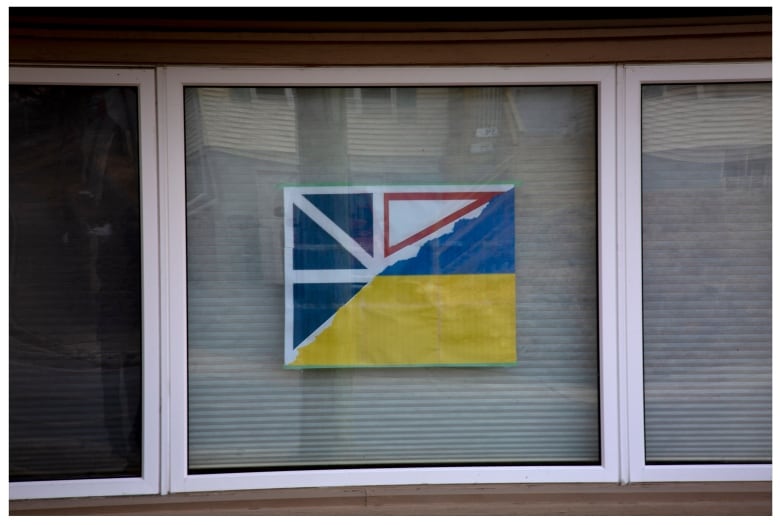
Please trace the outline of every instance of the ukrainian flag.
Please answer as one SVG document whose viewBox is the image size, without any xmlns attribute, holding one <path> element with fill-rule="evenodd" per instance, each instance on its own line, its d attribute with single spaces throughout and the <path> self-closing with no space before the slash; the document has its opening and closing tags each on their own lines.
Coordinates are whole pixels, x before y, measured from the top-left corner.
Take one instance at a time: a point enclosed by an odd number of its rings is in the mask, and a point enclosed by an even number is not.
<svg viewBox="0 0 780 525">
<path fill-rule="evenodd" d="M 482 185 L 477 186 L 306 188 L 285 188 L 286 234 L 287 343 L 285 364 L 287 368 L 510 365 L 516 363 L 514 188 L 509 185 Z"/>
</svg>

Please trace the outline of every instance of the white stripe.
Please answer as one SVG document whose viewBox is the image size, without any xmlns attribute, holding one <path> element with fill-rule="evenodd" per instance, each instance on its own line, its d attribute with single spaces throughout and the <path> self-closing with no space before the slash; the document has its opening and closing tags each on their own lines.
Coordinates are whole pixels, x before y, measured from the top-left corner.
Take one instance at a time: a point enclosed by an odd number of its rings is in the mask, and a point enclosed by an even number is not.
<svg viewBox="0 0 780 525">
<path fill-rule="evenodd" d="M 372 196 L 373 202 L 373 248 L 374 258 L 378 265 L 384 259 L 384 224 L 386 219 L 384 215 L 383 198 L 383 193 L 374 188 Z M 377 273 L 382 270 L 377 268 Z"/>
<path fill-rule="evenodd" d="M 375 272 L 368 270 L 295 270 L 291 272 L 292 282 L 297 283 L 361 283 L 368 282 L 375 277 Z"/>
<path fill-rule="evenodd" d="M 294 319 L 293 286 L 293 258 L 294 224 L 292 210 L 292 196 L 288 188 L 285 188 L 283 193 L 284 217 L 284 269 L 285 279 L 284 283 L 285 293 L 285 314 L 284 318 L 285 328 L 285 344 L 284 349 L 285 363 L 291 363 L 297 356 L 293 346 Z"/>
<path fill-rule="evenodd" d="M 449 192 L 481 192 L 485 191 L 492 192 L 501 192 L 508 191 L 514 188 L 516 184 L 487 184 L 423 184 L 417 185 L 403 184 L 395 185 L 391 184 L 381 185 L 356 185 L 334 186 L 289 186 L 285 188 L 302 195 L 311 194 L 342 194 L 365 193 L 403 193 L 434 192 L 440 193 Z"/>
</svg>

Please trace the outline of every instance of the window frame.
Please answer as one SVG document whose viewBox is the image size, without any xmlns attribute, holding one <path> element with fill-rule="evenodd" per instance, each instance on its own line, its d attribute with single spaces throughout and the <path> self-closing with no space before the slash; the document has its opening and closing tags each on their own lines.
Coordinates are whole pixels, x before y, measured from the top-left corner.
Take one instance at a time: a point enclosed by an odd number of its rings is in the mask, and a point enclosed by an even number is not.
<svg viewBox="0 0 780 525">
<path fill-rule="evenodd" d="M 329 68 L 245 68 L 177 67 L 161 68 L 157 77 L 162 79 L 160 94 L 161 150 L 165 152 L 166 183 L 161 186 L 161 238 L 168 243 L 162 250 L 164 283 L 162 311 L 168 313 L 168 332 L 163 338 L 163 362 L 169 365 L 170 399 L 164 401 L 164 436 L 169 435 L 168 447 L 163 451 L 170 461 L 170 491 L 176 492 L 326 486 L 368 485 L 535 482 L 615 482 L 618 478 L 618 416 L 616 264 L 617 231 L 616 224 L 615 66 L 544 66 L 540 67 L 423 67 Z M 421 467 L 329 469 L 190 475 L 187 466 L 187 322 L 185 161 L 183 92 L 186 86 L 329 86 L 352 87 L 385 86 L 446 86 L 567 85 L 586 84 L 597 86 L 598 133 L 597 137 L 598 243 L 599 265 L 599 359 L 601 464 L 596 466 Z"/>
<path fill-rule="evenodd" d="M 625 273 L 623 285 L 625 308 L 625 325 L 621 324 L 621 338 L 627 342 L 621 350 L 621 359 L 627 364 L 624 373 L 626 384 L 621 397 L 621 413 L 625 414 L 630 452 L 625 458 L 629 464 L 628 478 L 632 482 L 667 481 L 771 481 L 771 464 L 702 464 L 646 465 L 645 458 L 643 356 L 642 265 L 642 198 L 641 175 L 641 87 L 647 84 L 702 83 L 771 82 L 771 64 L 766 62 L 754 63 L 682 64 L 670 65 L 631 65 L 620 69 L 618 82 L 623 84 L 625 96 L 622 112 L 624 123 L 624 163 L 623 172 L 625 197 L 620 204 L 625 229 L 621 234 L 626 250 Z"/>
<path fill-rule="evenodd" d="M 9 482 L 9 499 L 51 498 L 137 494 L 154 494 L 159 492 L 160 482 L 160 427 L 159 410 L 160 400 L 159 289 L 158 240 L 157 135 L 155 100 L 155 72 L 151 69 L 116 69 L 25 67 L 10 67 L 9 84 L 127 86 L 137 87 L 138 103 L 139 155 L 142 247 L 142 382 L 142 476 L 131 478 L 106 478 L 98 479 Z"/>
<path fill-rule="evenodd" d="M 771 81 L 771 62 L 721 63 L 642 64 L 582 66 L 350 67 L 297 68 L 269 67 L 161 67 L 154 69 L 31 66 L 10 68 L 10 84 L 101 85 L 137 86 L 139 93 L 139 142 L 141 149 L 143 287 L 144 397 L 143 476 L 139 478 L 21 482 L 10 483 L 9 499 L 21 499 L 295 487 L 404 484 L 589 482 L 608 483 L 711 481 L 771 481 L 771 465 L 646 465 L 644 459 L 644 418 L 642 352 L 641 93 L 642 84 Z M 592 466 L 362 468 L 189 475 L 187 469 L 187 344 L 186 219 L 184 157 L 184 86 L 206 85 L 230 86 L 341 86 L 345 87 L 410 86 L 595 85 L 598 91 L 598 154 L 599 360 L 601 465 Z"/>
</svg>

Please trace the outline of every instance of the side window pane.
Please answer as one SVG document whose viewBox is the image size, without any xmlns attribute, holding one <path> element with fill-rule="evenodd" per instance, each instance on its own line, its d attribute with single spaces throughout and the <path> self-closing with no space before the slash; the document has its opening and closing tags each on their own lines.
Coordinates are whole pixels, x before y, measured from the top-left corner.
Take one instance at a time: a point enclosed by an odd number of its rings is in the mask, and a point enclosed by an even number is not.
<svg viewBox="0 0 780 525">
<path fill-rule="evenodd" d="M 10 85 L 10 149 L 10 324 L 9 373 L 10 383 L 9 468 L 11 481 L 51 480 L 141 476 L 141 261 L 137 89 L 132 87 L 98 87 Z"/>
<path fill-rule="evenodd" d="M 738 84 L 652 85 L 642 87 L 642 166 L 644 373 L 646 463 L 718 463 L 771 462 L 771 85 L 767 83 Z"/>
</svg>

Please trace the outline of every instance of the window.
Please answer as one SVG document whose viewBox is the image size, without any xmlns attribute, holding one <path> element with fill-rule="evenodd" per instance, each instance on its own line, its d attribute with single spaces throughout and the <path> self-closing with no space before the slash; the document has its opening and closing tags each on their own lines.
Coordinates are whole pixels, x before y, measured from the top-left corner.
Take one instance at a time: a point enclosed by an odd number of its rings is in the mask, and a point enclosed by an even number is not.
<svg viewBox="0 0 780 525">
<path fill-rule="evenodd" d="M 634 457 L 637 477 L 651 479 L 672 473 L 685 479 L 713 479 L 714 475 L 739 479 L 769 472 L 765 464 L 771 463 L 771 84 L 761 81 L 761 67 L 635 68 L 628 70 L 629 102 L 641 107 L 641 125 L 629 129 L 630 172 L 634 199 L 641 193 L 641 205 L 635 209 L 634 220 L 641 209 L 641 245 L 628 250 L 636 258 L 630 269 L 641 273 L 641 290 L 635 290 L 634 307 L 641 311 L 642 335 L 631 349 L 636 368 L 634 403 L 643 407 L 644 420 L 635 427 L 637 443 L 643 443 L 643 457 Z"/>
<path fill-rule="evenodd" d="M 390 68 L 255 68 L 161 67 L 154 70 L 12 68 L 10 98 L 10 470 L 12 499 L 288 487 L 436 483 L 718 481 L 771 479 L 771 77 L 768 63 L 653 66 Z M 112 436 L 122 434 L 125 446 L 111 450 Z M 115 216 L 105 219 L 98 201 Z"/>
<path fill-rule="evenodd" d="M 600 464 L 599 438 L 596 159 L 596 99 L 594 86 L 491 88 L 406 87 L 396 89 L 418 91 L 418 111 L 428 116 L 414 125 L 396 125 L 381 99 L 363 98 L 363 116 L 352 111 L 348 94 L 341 88 L 295 88 L 293 108 L 277 104 L 259 108 L 231 101 L 225 88 L 185 88 L 185 149 L 193 153 L 185 166 L 193 172 L 186 185 L 195 201 L 203 189 L 196 184 L 205 169 L 217 192 L 211 206 L 187 210 L 189 473 L 299 466 L 517 463 Z M 295 330 L 316 330 L 333 312 L 320 313 L 310 305 L 322 294 L 350 294 L 340 302 L 367 297 L 358 334 L 340 336 L 338 352 L 344 352 L 350 337 L 360 337 L 360 353 L 376 346 L 391 354 L 386 362 L 372 356 L 352 361 L 333 358 L 337 370 L 287 370 L 280 367 L 290 309 L 285 307 L 284 245 L 283 218 L 279 213 L 285 186 L 315 186 L 304 198 L 356 236 L 364 234 L 354 223 L 371 221 L 371 203 L 352 200 L 353 211 L 342 217 L 349 193 L 331 193 L 327 185 L 349 185 L 362 197 L 375 187 L 397 192 L 410 185 L 416 197 L 424 184 L 427 198 L 401 201 L 423 208 L 453 184 L 460 194 L 472 185 L 494 189 L 511 182 L 516 218 L 506 227 L 515 239 L 516 295 L 506 360 L 518 365 L 510 368 L 474 367 L 493 360 L 494 331 L 458 331 L 457 337 L 471 339 L 450 352 L 467 353 L 469 357 L 441 357 L 443 364 L 469 362 L 466 368 L 436 367 L 413 352 L 447 351 L 441 338 L 453 337 L 454 326 L 444 326 L 445 311 L 426 324 L 418 316 L 434 315 L 422 298 L 416 299 L 422 280 L 395 276 L 394 285 L 410 287 L 396 305 L 384 292 L 375 306 L 360 289 L 359 262 L 316 260 L 327 246 L 347 258 L 345 247 L 321 233 L 315 214 L 295 205 L 296 235 L 317 232 L 300 240 L 301 268 L 319 274 L 295 284 L 296 301 L 305 302 Z M 478 302 L 475 286 L 491 286 L 490 281 L 463 265 L 446 273 L 469 281 L 467 296 Z M 526 109 L 541 105 L 558 109 L 563 127 L 549 129 L 547 119 Z M 344 268 L 349 282 L 311 281 L 327 270 Z M 371 338 L 398 338 L 406 326 L 416 334 L 400 347 Z M 479 137 L 484 111 L 492 112 L 494 136 Z M 385 229 L 396 227 L 390 206 L 385 217 Z M 450 302 L 440 308 L 458 311 L 467 306 Z M 401 316 L 408 316 L 395 331 L 388 325 Z M 464 232 L 462 242 L 480 242 Z M 484 315 L 479 322 L 490 324 L 494 317 Z M 467 251 L 457 258 L 477 259 Z M 447 215 L 436 206 L 433 217 Z M 440 293 L 458 293 L 449 286 Z M 462 201 L 454 199 L 455 214 Z"/>
<path fill-rule="evenodd" d="M 9 471 L 13 497 L 157 491 L 158 390 L 157 311 L 154 226 L 156 219 L 153 100 L 150 96 L 152 74 L 148 71 L 112 72 L 14 69 L 10 89 L 10 212 Z"/>
<path fill-rule="evenodd" d="M 455 480 L 474 467 L 487 476 L 549 476 L 540 465 L 566 469 L 576 476 L 597 480 L 606 475 L 614 448 L 604 430 L 604 385 L 615 384 L 600 373 L 600 364 L 612 358 L 602 356 L 601 312 L 611 304 L 599 298 L 599 175 L 599 144 L 610 147 L 603 118 L 609 68 L 586 75 L 564 77 L 560 70 L 512 71 L 489 86 L 471 81 L 459 88 L 435 84 L 407 71 L 408 83 L 398 82 L 399 70 L 384 73 L 385 83 L 367 87 L 358 70 L 349 71 L 360 88 L 360 100 L 338 71 L 222 71 L 220 85 L 209 85 L 209 70 L 169 69 L 171 106 L 170 121 L 184 120 L 185 130 L 172 130 L 168 137 L 177 176 L 170 189 L 180 200 L 172 207 L 171 226 L 187 235 L 174 251 L 187 257 L 172 258 L 172 273 L 179 276 L 173 312 L 185 311 L 173 351 L 174 412 L 184 414 L 170 429 L 178 450 L 172 482 L 178 491 L 227 482 L 232 488 L 272 486 L 299 468 L 308 474 L 293 483 L 336 484 L 366 476 L 379 484 L 398 476 L 416 482 L 421 471 Z M 512 340 L 514 366 L 415 366 L 343 366 L 308 369 L 284 368 L 285 331 L 291 331 L 285 263 L 285 221 L 325 224 L 313 211 L 287 217 L 283 202 L 284 189 L 306 187 L 308 203 L 332 218 L 345 236 L 352 235 L 349 224 L 324 202 L 333 200 L 331 187 L 360 188 L 361 192 L 421 190 L 429 193 L 476 185 L 494 187 L 513 186 L 515 259 Z M 283 85 L 292 95 L 292 103 L 256 100 L 238 93 L 255 91 Z M 402 108 L 408 118 L 397 118 L 392 100 L 415 100 Z M 481 78 L 470 73 L 446 70 L 456 78 Z M 382 331 L 366 315 L 367 333 Z M 317 282 L 307 288 L 319 295 L 327 284 Z M 346 284 L 352 297 L 363 284 Z"/>
</svg>

